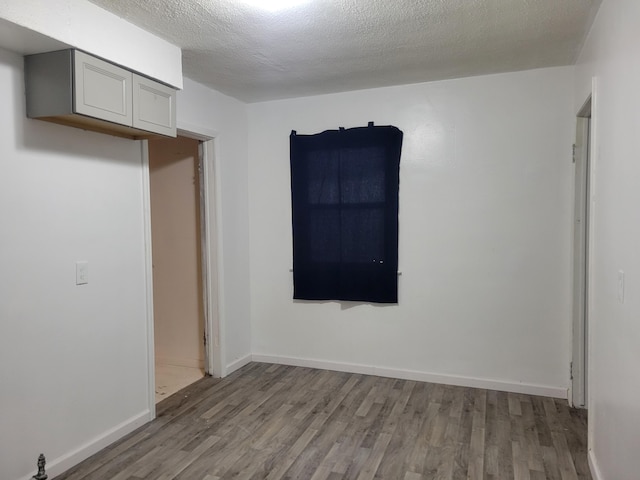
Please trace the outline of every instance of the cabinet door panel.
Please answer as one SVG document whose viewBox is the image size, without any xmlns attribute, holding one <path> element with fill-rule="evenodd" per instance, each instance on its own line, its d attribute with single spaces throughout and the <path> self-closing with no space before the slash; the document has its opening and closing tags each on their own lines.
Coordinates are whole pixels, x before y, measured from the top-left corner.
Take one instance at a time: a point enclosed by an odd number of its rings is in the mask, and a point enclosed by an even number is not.
<svg viewBox="0 0 640 480">
<path fill-rule="evenodd" d="M 175 107 L 176 91 L 171 88 L 154 81 L 135 74 L 133 76 L 134 91 L 133 98 L 133 109 L 134 113 L 133 124 L 134 128 L 138 128 L 168 136 L 176 137 L 176 111 Z"/>
<path fill-rule="evenodd" d="M 119 67 L 90 56 L 79 51 L 75 51 L 74 78 L 76 90 L 74 100 L 75 112 L 120 124 L 131 126 L 133 117 L 132 112 L 132 86 L 133 74 Z"/>
</svg>

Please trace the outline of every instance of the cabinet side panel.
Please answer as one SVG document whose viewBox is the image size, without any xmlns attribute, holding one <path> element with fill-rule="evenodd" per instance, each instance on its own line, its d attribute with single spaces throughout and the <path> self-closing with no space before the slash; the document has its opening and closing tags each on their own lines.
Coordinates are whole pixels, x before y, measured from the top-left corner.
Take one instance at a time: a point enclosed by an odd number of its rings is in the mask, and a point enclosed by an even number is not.
<svg viewBox="0 0 640 480">
<path fill-rule="evenodd" d="M 32 118 L 67 114 L 72 112 L 72 90 L 73 86 L 72 75 L 71 50 L 63 50 L 41 54 L 25 56 L 25 84 L 27 117 Z"/>
</svg>

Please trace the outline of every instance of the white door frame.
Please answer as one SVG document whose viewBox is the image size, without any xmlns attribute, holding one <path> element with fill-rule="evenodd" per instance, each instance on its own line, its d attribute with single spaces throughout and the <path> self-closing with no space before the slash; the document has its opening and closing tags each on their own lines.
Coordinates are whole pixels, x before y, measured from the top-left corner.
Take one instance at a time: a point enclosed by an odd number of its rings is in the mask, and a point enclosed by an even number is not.
<svg viewBox="0 0 640 480">
<path fill-rule="evenodd" d="M 571 387 L 570 402 L 575 407 L 588 408 L 588 385 L 589 329 L 589 267 L 590 247 L 589 242 L 591 226 L 590 204 L 591 200 L 591 162 L 592 130 L 591 126 L 592 106 L 592 96 L 590 95 L 576 116 L 576 142 L 574 146 L 575 179 L 574 228 L 573 283 L 573 297 Z"/>
<path fill-rule="evenodd" d="M 222 244 L 221 211 L 221 186 L 219 157 L 216 153 L 216 142 L 217 132 L 193 125 L 179 124 L 178 135 L 201 141 L 200 157 L 201 173 L 200 179 L 201 197 L 201 218 L 205 219 L 201 227 L 202 249 L 205 328 L 207 339 L 205 350 L 205 371 L 215 377 L 225 377 L 226 367 L 223 362 L 225 346 Z M 151 419 L 155 418 L 155 363 L 153 293 L 152 248 L 148 141 L 144 140 L 142 146 L 143 219 L 144 225 L 147 326 L 148 386 L 148 402 Z"/>
</svg>

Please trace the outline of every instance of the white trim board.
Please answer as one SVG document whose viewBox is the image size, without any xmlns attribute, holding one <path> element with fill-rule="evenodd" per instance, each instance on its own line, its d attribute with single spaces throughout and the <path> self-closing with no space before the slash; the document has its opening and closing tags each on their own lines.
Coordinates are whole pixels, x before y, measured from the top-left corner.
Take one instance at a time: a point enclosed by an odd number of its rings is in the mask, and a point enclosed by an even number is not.
<svg viewBox="0 0 640 480">
<path fill-rule="evenodd" d="M 592 449 L 589 449 L 588 454 L 588 461 L 589 467 L 593 480 L 605 480 L 600 470 L 595 456 Z"/>
<path fill-rule="evenodd" d="M 72 451 L 52 460 L 47 459 L 46 469 L 49 478 L 53 478 L 74 467 L 84 460 L 110 445 L 153 419 L 150 410 L 145 411 L 132 417 L 111 429 L 108 430 L 81 446 Z M 32 476 L 26 476 L 20 480 L 31 480 Z"/>
<path fill-rule="evenodd" d="M 211 129 L 207 127 L 202 126 L 189 123 L 178 120 L 177 123 L 177 135 L 197 139 L 203 141 L 207 141 L 215 138 L 219 135 L 217 130 Z"/>
<path fill-rule="evenodd" d="M 150 420 L 154 419 L 156 415 L 155 404 L 155 351 L 154 338 L 155 332 L 153 302 L 153 276 L 151 220 L 150 185 L 149 154 L 148 141 L 141 141 L 141 167 L 142 187 L 144 247 L 145 269 L 145 292 L 147 347 L 147 362 L 148 376 L 147 381 L 148 387 L 147 398 L 150 415 Z"/>
<path fill-rule="evenodd" d="M 253 361 L 254 357 L 250 354 L 247 355 L 236 360 L 232 362 L 226 366 L 226 374 L 228 375 L 243 367 Z M 277 363 L 275 362 L 264 362 L 267 363 Z"/>
<path fill-rule="evenodd" d="M 224 305 L 224 263 L 223 258 L 224 252 L 222 246 L 223 238 L 222 215 L 222 187 L 220 157 L 218 153 L 218 141 L 214 137 L 202 142 L 203 187 L 206 201 L 205 212 L 208 220 L 204 226 L 207 240 L 206 257 L 208 265 L 207 295 L 208 349 L 208 372 L 215 377 L 224 378 L 227 373 L 223 362 L 226 354 L 226 321 Z M 210 181 L 213 174 L 213 185 Z"/>
<path fill-rule="evenodd" d="M 393 378 L 467 387 L 486 389 L 556 398 L 567 399 L 567 388 L 533 384 L 509 382 L 500 380 L 434 373 L 400 369 L 353 364 L 313 359 L 254 354 L 252 360 L 258 362 L 296 366 L 370 375 Z"/>
</svg>

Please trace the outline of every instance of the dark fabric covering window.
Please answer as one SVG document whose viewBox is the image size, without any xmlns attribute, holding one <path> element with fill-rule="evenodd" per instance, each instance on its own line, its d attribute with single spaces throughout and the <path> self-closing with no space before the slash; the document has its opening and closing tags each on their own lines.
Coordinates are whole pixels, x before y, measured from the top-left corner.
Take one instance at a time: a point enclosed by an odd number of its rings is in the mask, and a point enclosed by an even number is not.
<svg viewBox="0 0 640 480">
<path fill-rule="evenodd" d="M 314 135 L 299 135 L 292 131 L 290 140 L 291 184 L 292 188 L 294 299 L 317 300 L 340 300 L 385 303 L 397 303 L 399 167 L 403 134 L 398 128 L 391 126 L 370 126 L 327 131 Z"/>
</svg>

